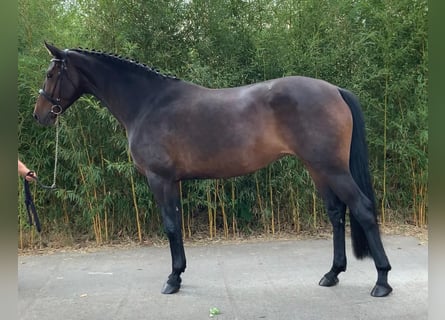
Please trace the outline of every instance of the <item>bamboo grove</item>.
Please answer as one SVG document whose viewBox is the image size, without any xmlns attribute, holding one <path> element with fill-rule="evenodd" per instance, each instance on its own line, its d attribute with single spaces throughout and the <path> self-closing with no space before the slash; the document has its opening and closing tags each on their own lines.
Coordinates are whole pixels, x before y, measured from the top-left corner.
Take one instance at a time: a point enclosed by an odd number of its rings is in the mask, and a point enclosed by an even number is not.
<svg viewBox="0 0 445 320">
<path fill-rule="evenodd" d="M 340 0 L 336 1 L 322 0 L 118 0 L 19 0 L 18 61 L 18 156 L 48 184 L 52 178 L 55 148 L 55 128 L 40 127 L 32 118 L 32 110 L 50 58 L 42 45 L 44 40 L 66 48 L 84 47 L 127 56 L 185 80 L 213 88 L 237 86 L 288 75 L 304 75 L 323 79 L 353 91 L 361 99 L 366 119 L 372 174 L 382 223 L 412 224 L 422 226 L 427 224 L 428 135 L 427 118 L 427 4 L 425 0 Z M 127 149 L 125 131 L 95 98 L 87 96 L 80 99 L 60 120 L 57 190 L 46 192 L 33 183 L 32 190 L 43 227 L 41 237 L 28 225 L 23 201 L 22 180 L 18 180 L 19 247 L 63 239 L 67 243 L 80 239 L 104 243 L 125 238 L 139 241 L 163 234 L 159 212 L 144 178 L 135 171 Z M 328 225 L 323 206 L 307 172 L 296 158 L 286 157 L 251 175 L 229 179 L 186 181 L 181 183 L 184 237 L 236 237 L 254 232 L 272 234 L 284 231 L 297 233 L 314 230 Z"/>
</svg>

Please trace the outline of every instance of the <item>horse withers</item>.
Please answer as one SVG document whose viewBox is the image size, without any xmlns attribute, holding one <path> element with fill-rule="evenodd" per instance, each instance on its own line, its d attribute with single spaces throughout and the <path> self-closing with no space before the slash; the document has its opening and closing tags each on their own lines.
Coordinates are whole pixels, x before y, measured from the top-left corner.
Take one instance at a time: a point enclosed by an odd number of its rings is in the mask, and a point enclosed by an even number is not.
<svg viewBox="0 0 445 320">
<path fill-rule="evenodd" d="M 172 260 L 172 271 L 162 290 L 166 294 L 178 292 L 181 284 L 181 273 L 185 272 L 186 264 L 181 225 L 179 181 L 187 179 L 226 178 L 251 173 L 286 155 L 296 156 L 304 163 L 324 201 L 333 229 L 334 254 L 332 267 L 322 278 L 318 284 L 329 287 L 338 283 L 338 273 L 346 270 L 345 236 L 345 215 L 347 206 L 350 212 L 351 235 L 354 254 L 358 258 L 373 257 L 377 271 L 377 281 L 371 292 L 372 296 L 381 297 L 393 291 L 386 278 L 391 267 L 383 247 L 378 226 L 373 187 L 371 181 L 363 115 L 357 98 L 350 92 L 322 80 L 298 76 L 285 77 L 234 88 L 211 89 L 164 75 L 140 63 L 101 52 L 81 49 L 61 50 L 52 45 L 44 43 L 52 57 L 43 87 L 35 104 L 34 118 L 43 125 L 52 125 L 82 94 L 91 94 L 101 101 L 126 129 L 132 158 L 139 172 L 145 175 L 162 214 L 164 227 L 169 240 Z"/>
</svg>

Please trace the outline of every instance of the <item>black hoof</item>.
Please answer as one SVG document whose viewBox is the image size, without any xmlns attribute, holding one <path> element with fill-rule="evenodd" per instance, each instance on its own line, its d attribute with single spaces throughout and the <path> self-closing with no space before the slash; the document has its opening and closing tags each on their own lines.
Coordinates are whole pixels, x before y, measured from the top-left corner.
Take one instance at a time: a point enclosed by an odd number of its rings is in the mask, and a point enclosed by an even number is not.
<svg viewBox="0 0 445 320">
<path fill-rule="evenodd" d="M 336 276 L 333 277 L 325 275 L 319 282 L 320 287 L 321 286 L 328 287 L 335 286 L 339 281 L 338 277 Z"/>
<path fill-rule="evenodd" d="M 161 291 L 162 294 L 173 294 L 179 291 L 180 287 L 180 284 L 175 284 L 173 285 L 167 282 L 166 282 L 164 286 Z"/>
<path fill-rule="evenodd" d="M 371 292 L 371 296 L 376 297 L 384 297 L 390 294 L 392 291 L 393 290 L 391 286 L 388 285 L 390 284 L 376 284 L 374 288 L 373 288 Z"/>
</svg>

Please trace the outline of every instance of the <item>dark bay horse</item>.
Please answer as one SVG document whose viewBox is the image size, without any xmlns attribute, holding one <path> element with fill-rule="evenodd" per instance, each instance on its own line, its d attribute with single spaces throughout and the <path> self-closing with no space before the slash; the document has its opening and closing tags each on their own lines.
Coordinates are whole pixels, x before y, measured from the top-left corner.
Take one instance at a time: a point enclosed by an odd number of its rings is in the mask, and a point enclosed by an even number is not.
<svg viewBox="0 0 445 320">
<path fill-rule="evenodd" d="M 392 290 L 387 280 L 390 264 L 384 250 L 377 221 L 374 196 L 368 165 L 368 157 L 363 116 L 358 99 L 348 91 L 321 80 L 298 76 L 286 77 L 240 87 L 221 89 L 210 89 L 161 74 L 143 64 L 109 54 L 81 49 L 62 50 L 45 43 L 52 58 L 43 87 L 35 105 L 34 118 L 44 125 L 50 125 L 83 94 L 91 94 L 101 101 L 126 129 L 132 158 L 139 172 L 146 176 L 162 214 L 164 227 L 169 240 L 172 260 L 172 271 L 162 290 L 163 293 L 175 293 L 180 289 L 181 275 L 185 270 L 186 264 L 181 225 L 179 181 L 184 179 L 225 178 L 251 173 L 286 155 L 298 156 L 310 173 L 325 203 L 333 229 L 334 254 L 332 267 L 320 280 L 320 286 L 332 286 L 338 283 L 338 274 L 346 269 L 345 238 L 345 211 L 349 207 L 353 248 L 356 258 L 371 256 L 374 260 L 378 276 L 370 295 L 381 297 L 388 295 Z"/>
</svg>

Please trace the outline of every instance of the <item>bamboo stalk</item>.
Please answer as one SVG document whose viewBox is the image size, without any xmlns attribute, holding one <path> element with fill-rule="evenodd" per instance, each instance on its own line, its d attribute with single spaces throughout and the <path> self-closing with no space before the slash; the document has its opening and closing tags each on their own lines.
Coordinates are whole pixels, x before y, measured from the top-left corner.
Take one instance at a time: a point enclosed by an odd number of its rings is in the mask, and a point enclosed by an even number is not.
<svg viewBox="0 0 445 320">
<path fill-rule="evenodd" d="M 108 212 L 107 207 L 105 202 L 104 205 L 104 210 L 103 208 L 104 214 L 104 219 L 105 237 L 105 241 L 108 242 Z M 103 152 L 102 148 L 100 148 L 101 164 L 102 170 L 105 171 L 105 166 L 104 161 Z M 107 194 L 105 181 L 104 180 L 103 187 L 103 194 L 105 198 Z"/>
<path fill-rule="evenodd" d="M 263 211 L 264 213 L 263 208 L 262 201 L 259 188 L 258 173 L 257 171 L 255 174 L 255 179 L 256 189 L 257 199 L 260 211 L 261 217 L 262 222 L 264 230 L 265 231 L 267 230 L 266 225 L 264 218 Z"/>
<path fill-rule="evenodd" d="M 224 235 L 227 240 L 228 237 L 228 232 L 229 234 L 228 227 L 227 216 L 225 210 L 225 205 L 223 199 L 220 192 L 218 192 L 218 196 L 221 209 L 222 213 L 223 225 L 223 229 Z M 224 195 L 224 187 L 222 184 L 222 192 Z"/>
<path fill-rule="evenodd" d="M 223 229 L 225 238 L 228 239 L 228 234 L 229 232 L 228 227 L 227 218 L 225 210 L 224 202 L 221 201 L 221 206 L 223 221 Z"/>
<path fill-rule="evenodd" d="M 97 211 L 95 217 L 96 215 L 96 220 L 97 226 L 96 231 L 97 229 L 96 236 L 96 242 L 99 244 L 103 243 L 102 242 L 102 231 L 101 224 L 100 213 L 101 212 Z M 98 202 L 97 191 L 97 190 L 95 187 L 93 191 L 95 202 L 96 203 Z"/>
<path fill-rule="evenodd" d="M 426 208 L 427 206 L 428 200 L 427 202 L 428 193 L 427 188 L 428 190 L 428 185 L 426 184 L 422 184 L 421 189 L 421 193 L 422 197 L 421 198 L 423 199 L 421 204 L 420 217 L 421 225 L 424 226 L 427 224 Z"/>
<path fill-rule="evenodd" d="M 294 224 L 294 229 L 298 234 L 300 231 L 300 217 L 298 207 L 295 202 L 295 199 L 298 195 L 298 191 L 296 195 L 292 187 L 290 187 L 291 191 L 291 200 L 292 212 Z"/>
<path fill-rule="evenodd" d="M 88 151 L 88 147 L 90 144 L 87 140 L 86 136 L 83 129 L 83 126 L 80 126 L 81 135 L 83 139 L 84 143 L 84 147 L 88 163 L 91 167 L 93 163 Z M 95 226 L 94 215 L 93 217 L 93 230 L 95 234 L 95 236 L 96 242 L 100 241 L 101 235 L 97 233 L 98 231 L 96 224 Z M 91 212 L 94 212 L 93 206 L 91 201 L 90 198 L 88 189 L 86 189 L 87 193 L 88 204 Z M 86 185 L 86 180 L 84 175 L 80 163 L 78 166 L 81 176 L 84 185 Z M 97 188 L 94 188 L 94 197 L 97 202 L 96 189 Z M 71 141 L 70 139 L 73 150 L 75 149 L 72 140 Z"/>
<path fill-rule="evenodd" d="M 184 211 L 183 202 L 182 187 L 182 183 L 183 182 L 179 181 L 179 191 L 180 197 L 181 213 L 182 231 L 183 239 L 185 236 L 185 226 Z"/>
<path fill-rule="evenodd" d="M 69 217 L 66 207 L 66 200 L 64 197 L 64 200 L 62 202 L 62 210 L 64 214 L 64 222 L 67 226 L 69 222 Z"/>
<path fill-rule="evenodd" d="M 278 232 L 280 232 L 281 228 L 280 213 L 280 201 L 278 201 L 277 204 L 277 217 L 276 221 L 277 221 Z"/>
<path fill-rule="evenodd" d="M 93 212 L 93 208 L 90 198 L 91 200 L 91 197 L 89 193 L 88 189 L 86 189 L 87 197 L 86 196 L 87 200 L 88 206 L 91 212 Z M 86 184 L 86 180 L 81 166 L 79 165 L 78 164 L 78 169 L 80 174 L 81 180 L 84 185 Z M 93 222 L 93 230 L 95 233 L 95 237 L 97 242 L 97 236 L 94 224 Z M 74 149 L 74 146 L 73 147 Z M 93 221 L 94 223 L 94 220 Z"/>
<path fill-rule="evenodd" d="M 191 236 L 191 222 L 192 224 L 191 218 L 190 201 L 187 201 L 187 232 L 189 239 Z M 190 187 L 188 187 L 188 191 L 187 194 L 190 195 Z M 189 197 L 190 199 L 190 196 Z"/>
<path fill-rule="evenodd" d="M 426 223 L 426 198 L 427 196 L 425 191 L 426 187 L 422 181 L 419 181 L 418 178 L 423 176 L 422 172 L 418 172 L 416 175 L 417 170 L 415 160 L 411 158 L 410 165 L 411 163 L 412 186 L 413 194 L 412 198 L 413 204 L 412 203 L 413 211 L 413 220 L 416 226 L 424 226 Z"/>
<path fill-rule="evenodd" d="M 231 191 L 232 209 L 232 227 L 233 237 L 235 237 L 237 232 L 236 214 L 235 209 L 235 187 L 233 179 L 231 182 Z"/>
<path fill-rule="evenodd" d="M 135 189 L 135 185 L 133 176 L 131 174 L 130 179 L 132 194 L 133 203 L 135 211 L 137 227 L 138 235 L 139 242 L 142 242 L 142 237 L 141 226 L 139 218 L 139 211 L 137 203 L 137 199 Z"/>
<path fill-rule="evenodd" d="M 317 220 L 316 203 L 316 194 L 314 190 L 312 193 L 313 215 L 313 228 L 316 229 L 317 227 Z"/>
<path fill-rule="evenodd" d="M 109 233 L 108 228 L 108 211 L 105 203 L 104 208 L 104 219 L 105 237 L 105 241 L 108 242 L 108 237 Z M 104 196 L 106 197 L 106 187 L 104 182 L 103 187 Z"/>
<path fill-rule="evenodd" d="M 35 233 L 34 228 L 31 228 L 30 237 L 30 244 L 33 245 L 34 248 L 35 237 Z"/>
<path fill-rule="evenodd" d="M 190 207 L 190 203 L 188 200 L 187 205 L 187 225 L 188 235 L 190 239 L 191 237 L 191 223 L 192 225 L 191 216 Z"/>
<path fill-rule="evenodd" d="M 132 198 L 135 211 L 137 227 L 138 235 L 138 239 L 141 244 L 142 240 L 142 234 L 140 221 L 139 216 L 139 210 L 137 202 L 137 198 L 135 190 L 135 184 L 134 180 L 133 175 L 130 175 L 130 181 L 132 194 Z M 130 152 L 128 149 L 127 152 L 128 161 L 131 163 L 131 157 Z"/>
<path fill-rule="evenodd" d="M 217 231 L 217 220 L 216 222 L 217 214 L 217 210 L 218 206 L 217 204 L 218 186 L 218 179 L 215 179 L 215 183 L 214 198 L 214 209 L 213 220 L 214 234 L 216 237 Z"/>
<path fill-rule="evenodd" d="M 271 227 L 272 233 L 274 236 L 275 232 L 275 226 L 274 207 L 273 197 L 272 182 L 272 170 L 271 166 L 269 166 L 268 171 L 269 192 L 271 211 Z"/>
<path fill-rule="evenodd" d="M 387 148 L 387 119 L 388 97 L 388 81 L 389 83 L 388 74 L 385 77 L 385 83 L 384 104 L 384 108 L 383 133 L 383 177 L 382 181 L 383 185 L 381 205 L 381 214 L 382 220 L 381 222 L 383 226 L 386 221 L 386 204 L 385 206 L 386 200 L 386 189 L 387 167 L 387 152 L 386 154 Z"/>
<path fill-rule="evenodd" d="M 93 221 L 93 227 L 95 232 L 96 242 L 97 244 L 101 244 L 102 242 L 102 236 L 101 228 L 100 217 L 99 213 L 95 213 L 97 214 L 92 217 Z"/>
<path fill-rule="evenodd" d="M 418 212 L 419 210 L 418 216 L 418 220 L 416 224 L 416 225 L 423 226 L 423 201 L 420 200 L 418 204 Z M 419 187 L 419 196 L 421 197 L 423 189 L 423 187 L 421 184 Z"/>
<path fill-rule="evenodd" d="M 208 206 L 207 204 L 208 211 L 209 229 L 209 233 L 210 239 L 213 239 L 213 223 L 212 210 L 211 206 L 212 206 L 211 202 L 210 187 L 207 183 L 207 193 L 206 191 L 207 196 L 207 200 Z"/>
<path fill-rule="evenodd" d="M 412 184 L 413 201 L 413 220 L 416 226 L 420 225 L 419 224 L 419 220 L 417 214 L 417 212 L 419 209 L 417 201 L 418 193 L 416 180 L 415 169 L 414 161 L 412 158 L 410 162 L 411 166 Z"/>
<path fill-rule="evenodd" d="M 94 215 L 90 217 L 92 222 L 93 230 L 95 236 L 95 240 L 97 244 L 98 242 L 97 230 L 96 221 L 96 216 Z"/>
</svg>

